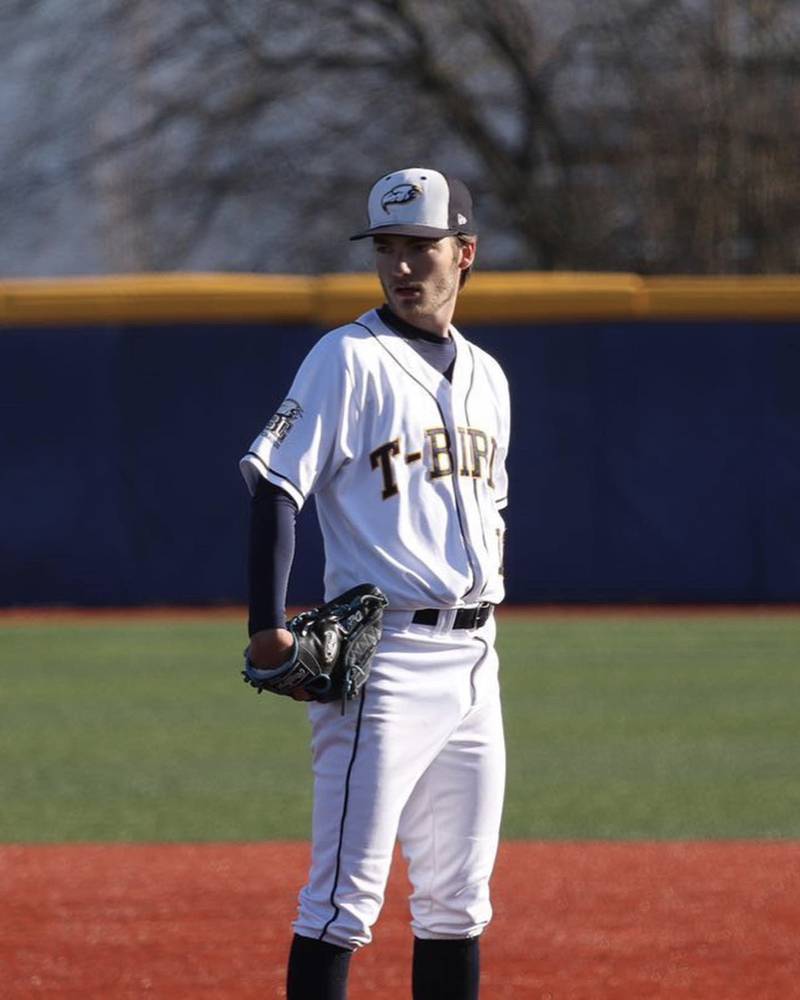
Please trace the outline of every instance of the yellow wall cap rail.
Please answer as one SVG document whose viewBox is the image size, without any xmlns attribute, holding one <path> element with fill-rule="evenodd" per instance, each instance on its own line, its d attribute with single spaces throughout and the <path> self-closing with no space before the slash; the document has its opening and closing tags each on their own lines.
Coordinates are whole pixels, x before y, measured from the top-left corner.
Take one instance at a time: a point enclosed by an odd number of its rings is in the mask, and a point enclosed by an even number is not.
<svg viewBox="0 0 800 1000">
<path fill-rule="evenodd" d="M 373 274 L 339 274 L 319 276 L 173 273 L 51 279 L 0 280 L 0 327 L 36 326 L 261 322 L 307 324 L 327 328 L 344 323 L 382 301 L 379 283 Z M 624 273 L 477 272 L 469 281 L 459 301 L 455 322 L 462 324 L 497 324 L 618 320 L 721 319 L 800 320 L 800 276 L 697 277 L 647 277 Z"/>
<path fill-rule="evenodd" d="M 285 275 L 199 274 L 152 274 L 99 277 L 0 281 L 0 322 L 4 325 L 85 325 L 202 322 L 212 323 L 271 320 L 298 323 L 308 322 L 313 296 L 313 278 Z"/>
<path fill-rule="evenodd" d="M 653 277 L 645 281 L 647 295 L 646 314 L 649 319 L 673 318 L 768 319 L 785 320 L 800 319 L 800 276 L 787 275 L 783 276 Z"/>
</svg>

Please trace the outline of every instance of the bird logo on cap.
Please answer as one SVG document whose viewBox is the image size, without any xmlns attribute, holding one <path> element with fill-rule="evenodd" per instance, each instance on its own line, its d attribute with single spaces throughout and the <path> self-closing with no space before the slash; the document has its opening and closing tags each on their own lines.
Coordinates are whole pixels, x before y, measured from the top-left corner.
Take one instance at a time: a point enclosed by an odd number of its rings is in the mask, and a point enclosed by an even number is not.
<svg viewBox="0 0 800 1000">
<path fill-rule="evenodd" d="M 422 188 L 419 184 L 404 183 L 395 186 L 383 195 L 381 199 L 381 206 L 386 213 L 389 213 L 391 205 L 400 205 L 411 201 L 420 196 L 423 192 Z"/>
</svg>

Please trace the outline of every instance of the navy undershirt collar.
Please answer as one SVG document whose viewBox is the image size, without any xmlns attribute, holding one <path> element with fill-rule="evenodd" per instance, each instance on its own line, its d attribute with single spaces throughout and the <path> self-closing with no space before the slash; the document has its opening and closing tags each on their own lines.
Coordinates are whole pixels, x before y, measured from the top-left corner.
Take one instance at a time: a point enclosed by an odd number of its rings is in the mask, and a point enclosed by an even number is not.
<svg viewBox="0 0 800 1000">
<path fill-rule="evenodd" d="M 433 343 L 446 344 L 450 338 L 444 338 L 409 323 L 395 314 L 388 305 L 384 304 L 377 311 L 379 318 L 387 325 L 401 336 L 411 339 L 422 339 Z"/>
</svg>

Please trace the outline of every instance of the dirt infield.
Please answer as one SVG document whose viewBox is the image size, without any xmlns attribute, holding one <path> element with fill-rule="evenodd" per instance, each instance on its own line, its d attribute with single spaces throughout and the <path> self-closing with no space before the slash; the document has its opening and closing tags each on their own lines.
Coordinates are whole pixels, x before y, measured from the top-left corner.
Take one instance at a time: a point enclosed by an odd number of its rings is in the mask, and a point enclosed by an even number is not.
<svg viewBox="0 0 800 1000">
<path fill-rule="evenodd" d="M 483 996 L 488 1000 L 642 1000 L 653 997 L 713 1000 L 783 1000 L 800 995 L 800 842 L 698 843 L 503 843 L 495 878 L 496 917 L 483 942 Z M 254 845 L 0 846 L 0 993 L 8 1000 L 45 994 L 61 998 L 130 998 L 246 1000 L 283 997 L 283 969 L 296 891 L 307 863 L 307 844 L 266 843 Z M 353 964 L 351 1000 L 408 998 L 410 941 L 405 908 L 406 884 L 398 863 L 373 945 L 358 955 Z"/>
</svg>

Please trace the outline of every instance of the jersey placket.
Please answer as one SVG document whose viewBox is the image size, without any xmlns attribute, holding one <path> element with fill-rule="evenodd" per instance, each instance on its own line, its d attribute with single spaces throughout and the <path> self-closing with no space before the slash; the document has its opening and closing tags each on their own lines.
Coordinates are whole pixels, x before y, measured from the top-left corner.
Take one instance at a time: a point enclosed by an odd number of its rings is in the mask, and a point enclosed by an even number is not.
<svg viewBox="0 0 800 1000">
<path fill-rule="evenodd" d="M 466 480 L 461 474 L 462 457 L 460 453 L 459 428 L 465 426 L 465 397 L 472 379 L 474 362 L 468 347 L 456 330 L 451 331 L 457 349 L 452 383 L 436 371 L 401 337 L 387 328 L 376 314 L 368 314 L 369 328 L 402 370 L 424 390 L 437 409 L 440 424 L 447 433 L 450 470 L 447 487 L 451 490 L 456 522 L 470 575 L 470 583 L 459 596 L 466 603 L 478 600 L 486 582 L 485 555 L 481 555 L 482 528 L 479 511 L 473 495 L 472 479 Z M 423 434 L 426 428 L 420 424 Z"/>
<path fill-rule="evenodd" d="M 472 360 L 461 337 L 454 330 L 452 334 L 456 347 L 456 357 L 451 381 L 442 376 L 429 365 L 410 347 L 397 338 L 408 357 L 406 361 L 417 379 L 424 384 L 435 400 L 448 436 L 451 472 L 450 482 L 460 533 L 471 575 L 471 584 L 460 597 L 467 603 L 477 599 L 485 583 L 480 556 L 473 541 L 476 525 L 480 531 L 480 524 L 464 491 L 460 472 L 462 459 L 459 447 L 459 426 L 463 426 L 465 418 L 464 404 L 472 367 Z"/>
</svg>

